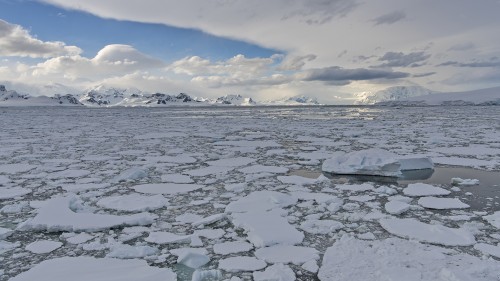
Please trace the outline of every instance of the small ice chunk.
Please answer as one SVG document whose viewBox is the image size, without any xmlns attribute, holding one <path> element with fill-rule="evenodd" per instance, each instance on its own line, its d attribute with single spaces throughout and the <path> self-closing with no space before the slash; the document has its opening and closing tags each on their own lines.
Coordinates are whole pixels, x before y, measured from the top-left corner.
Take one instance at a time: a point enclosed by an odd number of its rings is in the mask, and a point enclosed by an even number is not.
<svg viewBox="0 0 500 281">
<path fill-rule="evenodd" d="M 500 258 L 500 246 L 498 245 L 496 246 L 488 244 L 482 243 L 477 243 L 474 247 L 475 249 L 480 251 L 488 255 L 495 256 L 493 257 Z"/>
<path fill-rule="evenodd" d="M 489 223 L 495 227 L 500 229 L 500 211 L 496 211 L 496 212 L 490 215 L 484 216 L 483 215 L 483 219 L 484 219 L 489 222 Z"/>
<path fill-rule="evenodd" d="M 178 264 L 182 264 L 191 268 L 196 269 L 201 267 L 206 264 L 210 261 L 210 259 L 207 255 L 203 254 L 193 251 L 185 251 L 185 252 L 178 256 L 177 262 Z"/>
<path fill-rule="evenodd" d="M 57 241 L 45 240 L 41 240 L 33 242 L 27 245 L 25 249 L 33 253 L 38 254 L 42 254 L 49 253 L 59 248 L 64 244 L 62 243 Z"/>
<path fill-rule="evenodd" d="M 274 191 L 255 191 L 246 196 L 241 198 L 236 201 L 230 203 L 226 208 L 226 212 L 245 212 L 257 210 L 270 210 L 275 208 L 279 208 L 286 207 L 292 205 L 296 203 L 298 199 L 295 197 L 288 194 L 278 192 Z"/>
<path fill-rule="evenodd" d="M 65 184 L 61 185 L 62 189 L 67 190 L 65 191 L 76 193 L 91 190 L 103 189 L 104 188 L 109 187 L 109 184 L 105 183 L 77 183 L 75 184 Z"/>
<path fill-rule="evenodd" d="M 195 182 L 189 176 L 180 174 L 167 174 L 161 176 L 161 180 L 164 182 L 174 183 L 183 184 L 187 184 Z"/>
<path fill-rule="evenodd" d="M 464 179 L 456 177 L 451 179 L 451 184 L 453 185 L 464 186 L 468 186 L 479 185 L 479 180 L 477 179 Z"/>
<path fill-rule="evenodd" d="M 270 266 L 264 271 L 263 272 L 257 271 L 253 272 L 253 280 L 256 281 L 268 281 L 272 280 L 281 281 L 295 281 L 296 277 L 294 271 L 288 266 L 281 264 L 275 264 L 271 266 Z"/>
<path fill-rule="evenodd" d="M 190 213 L 183 213 L 175 218 L 175 219 L 177 222 L 186 223 L 192 223 L 201 220 L 202 218 L 201 216 L 196 214 Z"/>
<path fill-rule="evenodd" d="M 161 194 L 172 195 L 177 194 L 188 193 L 195 190 L 200 189 L 204 187 L 203 185 L 193 184 L 187 184 L 165 183 L 160 184 L 142 184 L 131 187 L 137 192 L 149 194 Z"/>
<path fill-rule="evenodd" d="M 290 170 L 288 168 L 275 166 L 274 166 L 254 165 L 252 166 L 247 167 L 237 170 L 239 171 L 246 174 L 250 174 L 261 173 L 266 172 L 264 173 L 282 174 L 286 173 Z"/>
<path fill-rule="evenodd" d="M 268 265 L 263 261 L 253 257 L 241 256 L 239 257 L 232 257 L 220 260 L 219 263 L 219 268 L 225 271 L 230 272 L 252 271 L 256 271 L 264 268 Z"/>
<path fill-rule="evenodd" d="M 431 209 L 462 209 L 469 208 L 470 206 L 460 201 L 459 199 L 455 198 L 447 198 L 427 197 L 423 197 L 418 200 L 418 204 L 426 208 Z"/>
<path fill-rule="evenodd" d="M 361 184 L 340 184 L 335 186 L 336 189 L 343 191 L 348 191 L 356 193 L 358 192 L 371 191 L 374 189 L 373 185 L 369 183 L 365 183 Z"/>
<path fill-rule="evenodd" d="M 396 200 L 391 200 L 393 201 L 388 201 L 385 205 L 385 211 L 393 215 L 398 215 L 403 213 L 410 209 L 411 206 L 408 203 Z"/>
<path fill-rule="evenodd" d="M 36 168 L 36 166 L 27 164 L 17 163 L 15 164 L 6 164 L 0 165 L 0 174 L 12 174 L 23 173 L 27 172 Z"/>
<path fill-rule="evenodd" d="M 222 277 L 222 273 L 218 270 L 195 270 L 195 272 L 193 273 L 191 281 L 195 281 L 214 280 L 220 280 Z"/>
<path fill-rule="evenodd" d="M 1 187 L 0 185 L 0 200 L 9 199 L 26 195 L 32 193 L 32 190 L 27 188 L 19 187 Z"/>
<path fill-rule="evenodd" d="M 213 249 L 214 253 L 222 255 L 226 255 L 235 253 L 251 251 L 249 250 L 253 249 L 253 245 L 249 243 L 242 241 L 234 241 L 230 242 L 227 242 L 213 245 Z"/>
<path fill-rule="evenodd" d="M 177 280 L 176 274 L 171 269 L 154 267 L 150 266 L 143 260 L 134 259 L 124 260 L 109 258 L 79 257 L 63 257 L 43 261 L 29 270 L 18 275 L 10 279 L 12 281 L 30 281 L 34 280 L 41 281 L 54 281 L 59 280 L 86 281 L 90 280 L 95 281 L 107 281 L 111 280 L 130 281 L 172 281 Z"/>
<path fill-rule="evenodd" d="M 423 242 L 448 246 L 469 246 L 476 243 L 474 235 L 469 231 L 465 229 L 449 228 L 442 225 L 433 225 L 424 223 L 412 218 L 408 219 L 398 219 L 394 218 L 392 219 L 381 219 L 380 222 L 381 226 L 391 234 L 406 238 L 413 239 Z"/>
<path fill-rule="evenodd" d="M 247 231 L 247 239 L 256 247 L 262 247 L 271 246 L 277 244 L 294 245 L 302 242 L 304 238 L 304 234 L 291 225 L 289 223 L 286 218 L 282 217 L 282 210 L 278 209 L 270 211 L 257 211 L 245 213 L 236 213 L 232 215 L 233 219 L 233 224 L 237 227 L 241 227 Z"/>
<path fill-rule="evenodd" d="M 111 247 L 111 251 L 105 257 L 109 258 L 130 259 L 141 258 L 158 254 L 159 250 L 156 248 L 149 246 L 135 246 L 124 244 L 116 244 Z"/>
<path fill-rule="evenodd" d="M 304 185 L 311 185 L 317 183 L 317 179 L 309 178 L 296 175 L 291 175 L 289 176 L 279 176 L 276 178 L 280 181 L 285 184 Z"/>
<path fill-rule="evenodd" d="M 302 265 L 301 267 L 305 270 L 312 273 L 317 273 L 319 269 L 319 267 L 316 261 L 314 260 L 310 260 Z"/>
<path fill-rule="evenodd" d="M 138 180 L 144 178 L 148 176 L 148 171 L 144 168 L 137 167 L 133 167 L 123 171 L 112 179 L 111 182 L 130 181 Z"/>
<path fill-rule="evenodd" d="M 388 151 L 380 149 L 369 149 L 349 153 L 337 152 L 332 156 L 334 157 L 328 159 L 323 162 L 322 169 L 325 172 L 337 174 L 350 174 L 367 175 L 388 176 L 393 177 L 401 175 L 400 168 L 401 165 L 396 155 Z"/>
<path fill-rule="evenodd" d="M 258 249 L 255 251 L 255 255 L 258 259 L 266 261 L 268 263 L 285 263 L 283 264 L 291 263 L 299 265 L 312 260 L 318 260 L 319 258 L 318 251 L 313 248 L 297 246 L 285 245 L 277 245 Z"/>
<path fill-rule="evenodd" d="M 238 157 L 234 158 L 231 158 L 221 159 L 213 161 L 209 161 L 205 163 L 211 166 L 222 167 L 238 167 L 245 166 L 256 161 L 256 160 L 251 158 L 245 157 Z"/>
<path fill-rule="evenodd" d="M 84 243 L 94 238 L 94 236 L 87 233 L 82 232 L 74 236 L 67 238 L 66 241 L 71 244 L 79 244 Z"/>
<path fill-rule="evenodd" d="M 11 180 L 6 176 L 0 175 L 0 185 L 4 185 L 10 182 Z"/>
<path fill-rule="evenodd" d="M 10 236 L 13 232 L 11 229 L 0 227 L 0 239 L 4 239 Z"/>
<path fill-rule="evenodd" d="M 164 207 L 168 204 L 168 200 L 161 195 L 147 196 L 136 194 L 129 194 L 127 195 L 113 196 L 101 198 L 96 204 L 101 207 L 114 210 L 121 211 L 135 212 L 148 211 L 152 211 Z"/>
<path fill-rule="evenodd" d="M 189 243 L 191 240 L 191 235 L 178 235 L 173 233 L 167 232 L 150 232 L 148 238 L 147 236 L 144 240 L 147 242 L 158 244 L 166 244 L 185 243 Z"/>
<path fill-rule="evenodd" d="M 309 233 L 314 234 L 324 234 L 333 233 L 344 227 L 345 226 L 341 223 L 337 221 L 333 220 L 324 220 L 314 219 L 312 220 L 307 220 L 303 222 L 300 226 L 301 229 Z"/>
<path fill-rule="evenodd" d="M 408 196 L 416 197 L 421 196 L 434 196 L 449 195 L 450 191 L 447 190 L 442 188 L 427 184 L 421 183 L 412 183 L 414 184 L 410 184 L 405 188 L 403 189 L 403 193 Z"/>
<path fill-rule="evenodd" d="M 216 214 L 203 218 L 202 218 L 192 223 L 192 226 L 196 227 L 199 226 L 205 225 L 209 225 L 213 223 L 217 222 L 226 218 L 226 214 L 222 213 L 218 214 Z"/>
<path fill-rule="evenodd" d="M 29 203 L 25 201 L 21 202 L 15 203 L 14 204 L 6 205 L 0 209 L 0 213 L 9 214 L 19 213 L 23 211 L 23 209 L 29 208 Z"/>
</svg>

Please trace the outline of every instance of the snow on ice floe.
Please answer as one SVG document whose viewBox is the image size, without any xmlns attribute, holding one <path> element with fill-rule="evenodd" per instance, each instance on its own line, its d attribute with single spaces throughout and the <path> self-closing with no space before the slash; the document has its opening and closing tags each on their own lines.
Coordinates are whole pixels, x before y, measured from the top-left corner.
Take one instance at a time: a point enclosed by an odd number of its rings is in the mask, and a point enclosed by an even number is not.
<svg viewBox="0 0 500 281">
<path fill-rule="evenodd" d="M 469 205 L 462 202 L 457 198 L 447 198 L 427 197 L 423 197 L 418 200 L 418 204 L 425 208 L 432 209 L 465 209 L 470 207 Z"/>
<path fill-rule="evenodd" d="M 219 268 L 225 271 L 230 272 L 253 271 L 259 270 L 264 268 L 268 265 L 263 261 L 253 257 L 241 256 L 239 257 L 230 257 L 219 261 Z"/>
<path fill-rule="evenodd" d="M 405 238 L 414 239 L 418 241 L 448 246 L 469 246 L 475 244 L 476 242 L 474 235 L 469 231 L 463 228 L 451 228 L 436 224 L 427 224 L 412 218 L 406 219 L 399 219 L 393 218 L 391 219 L 381 219 L 380 224 L 385 230 L 394 235 Z"/>
<path fill-rule="evenodd" d="M 275 209 L 270 211 L 254 211 L 243 213 L 234 213 L 231 215 L 233 224 L 237 227 L 243 228 L 247 234 L 247 240 L 252 243 L 255 247 L 259 248 L 278 244 L 291 245 L 295 245 L 301 243 L 304 238 L 304 234 L 288 223 L 286 217 L 283 217 L 283 210 L 279 209 Z"/>
<path fill-rule="evenodd" d="M 356 193 L 357 192 L 371 191 L 375 189 L 374 188 L 373 184 L 367 183 L 363 183 L 361 184 L 339 184 L 334 187 L 337 189 L 343 191 L 348 191 Z"/>
<path fill-rule="evenodd" d="M 401 157 L 388 151 L 381 149 L 368 149 L 366 150 L 356 151 L 348 153 L 336 152 L 331 158 L 324 161 L 322 166 L 322 170 L 329 173 L 340 174 L 368 175 L 381 176 L 396 177 L 401 175 L 404 170 L 414 170 L 433 169 L 433 162 L 428 158 L 415 158 Z"/>
<path fill-rule="evenodd" d="M 3 239 L 4 239 L 10 236 L 13 232 L 11 229 L 0 227 L 0 240 Z"/>
<path fill-rule="evenodd" d="M 296 175 L 291 175 L 289 176 L 279 176 L 277 177 L 279 181 L 285 184 L 304 185 L 310 185 L 314 184 L 318 182 L 318 179 L 314 179 L 300 176 Z"/>
<path fill-rule="evenodd" d="M 3 185 L 4 185 L 10 182 L 10 181 L 9 177 L 1 175 L 0 176 L 0 186 Z"/>
<path fill-rule="evenodd" d="M 158 244 L 169 244 L 186 243 L 190 243 L 191 241 L 192 236 L 190 235 L 179 235 L 174 233 L 168 232 L 150 232 L 148 236 L 144 240 L 151 243 Z"/>
<path fill-rule="evenodd" d="M 298 265 L 301 265 L 312 260 L 317 261 L 319 258 L 318 251 L 313 248 L 297 246 L 285 245 L 277 245 L 269 247 L 260 248 L 255 251 L 255 256 L 259 259 L 273 264 L 278 263 L 286 264 L 290 263 Z"/>
<path fill-rule="evenodd" d="M 256 281 L 267 281 L 271 280 L 286 281 L 292 281 L 296 280 L 296 276 L 293 270 L 288 266 L 281 264 L 274 264 L 274 265 L 267 267 L 263 272 L 257 271 L 253 272 L 253 280 Z"/>
<path fill-rule="evenodd" d="M 256 161 L 255 159 L 246 157 L 238 157 L 234 158 L 228 158 L 211 161 L 206 162 L 208 165 L 218 167 L 238 167 L 245 166 L 252 163 Z"/>
<path fill-rule="evenodd" d="M 104 197 L 100 199 L 96 204 L 101 207 L 114 210 L 121 211 L 137 212 L 146 211 L 150 211 L 162 208 L 168 205 L 168 200 L 161 195 L 147 196 L 136 194 L 127 194 L 129 195 L 124 195 Z"/>
<path fill-rule="evenodd" d="M 148 175 L 147 169 L 138 167 L 132 167 L 121 172 L 112 179 L 111 181 L 115 183 L 122 181 L 131 181 L 138 180 L 144 178 L 146 178 Z"/>
<path fill-rule="evenodd" d="M 87 170 L 79 169 L 68 169 L 66 170 L 50 173 L 47 176 L 48 179 L 53 179 L 72 178 L 78 178 L 86 176 L 90 174 L 91 172 Z"/>
<path fill-rule="evenodd" d="M 204 187 L 203 185 L 193 184 L 188 184 L 166 183 L 161 183 L 159 184 L 145 184 L 137 185 L 132 187 L 136 192 L 150 194 L 155 194 L 174 195 L 178 194 L 187 193 Z"/>
<path fill-rule="evenodd" d="M 84 192 L 90 190 L 102 189 L 110 186 L 109 184 L 105 183 L 82 183 L 78 184 L 64 184 L 60 186 L 66 191 L 75 193 Z"/>
<path fill-rule="evenodd" d="M 70 279 L 76 281 L 107 281 L 111 280 L 130 281 L 135 281 L 139 280 L 148 281 L 160 281 L 177 280 L 176 274 L 167 268 L 163 268 L 151 267 L 143 260 L 132 259 L 128 260 L 124 260 L 109 258 L 77 257 L 63 257 L 44 261 L 38 264 L 29 270 L 18 275 L 10 279 L 12 281 L 26 281 L 30 280 L 45 281 L 61 281 Z"/>
<path fill-rule="evenodd" d="M 181 184 L 187 184 L 194 183 L 193 179 L 190 177 L 186 175 L 178 174 L 164 174 L 166 175 L 161 175 L 161 178 L 162 182 L 174 183 Z"/>
<path fill-rule="evenodd" d="M 464 179 L 456 177 L 451 179 L 451 184 L 453 185 L 464 186 L 468 186 L 479 185 L 479 180 L 477 179 Z"/>
<path fill-rule="evenodd" d="M 282 174 L 286 173 L 290 170 L 286 167 L 272 166 L 258 165 L 255 165 L 243 168 L 242 168 L 237 171 L 247 174 L 263 173 Z"/>
<path fill-rule="evenodd" d="M 178 256 L 177 261 L 178 264 L 182 264 L 191 268 L 197 269 L 201 267 L 210 262 L 210 258 L 207 254 L 207 251 L 203 248 L 185 248 L 173 250 L 170 252 Z"/>
<path fill-rule="evenodd" d="M 500 258 L 500 245 L 497 245 L 497 246 L 484 243 L 477 243 L 474 247 L 475 249 L 480 251 L 484 254 L 485 254 L 496 257 L 496 258 Z"/>
<path fill-rule="evenodd" d="M 405 188 L 403 189 L 403 193 L 407 196 L 417 197 L 422 196 L 436 196 L 449 195 L 451 192 L 445 189 L 428 184 L 420 183 L 412 183 L 414 184 L 410 184 Z"/>
<path fill-rule="evenodd" d="M 19 187 L 4 187 L 0 186 L 0 200 L 5 199 L 9 199 L 19 197 L 32 193 L 32 190 L 27 188 Z"/>
<path fill-rule="evenodd" d="M 234 241 L 230 242 L 226 242 L 213 245 L 213 249 L 214 253 L 222 255 L 226 255 L 235 253 L 251 251 L 249 250 L 253 249 L 253 245 L 249 243 L 242 241 Z"/>
<path fill-rule="evenodd" d="M 274 191 L 255 191 L 246 196 L 239 199 L 235 201 L 230 203 L 226 208 L 226 212 L 233 213 L 249 212 L 256 210 L 260 210 L 264 211 L 269 210 L 276 208 L 283 208 L 292 205 L 296 203 L 298 199 L 291 195 Z"/>
<path fill-rule="evenodd" d="M 389 214 L 396 215 L 402 214 L 410 209 L 411 205 L 405 202 L 400 201 L 396 200 L 391 200 L 393 201 L 388 201 L 385 205 L 385 209 Z"/>
<path fill-rule="evenodd" d="M 496 211 L 496 212 L 490 215 L 484 216 L 483 215 L 483 219 L 484 219 L 490 223 L 490 224 L 499 229 L 500 229 L 500 211 Z"/>
<path fill-rule="evenodd" d="M 32 170 L 36 168 L 38 166 L 33 165 L 18 163 L 20 164 L 6 164 L 0 165 L 0 174 L 10 174 L 25 173 Z"/>
<path fill-rule="evenodd" d="M 42 254 L 49 253 L 59 248 L 64 244 L 58 241 L 44 240 L 40 240 L 29 244 L 25 247 L 25 249 L 33 253 L 38 254 Z"/>
<path fill-rule="evenodd" d="M 427 245 L 397 238 L 389 238 L 384 240 L 372 241 L 359 240 L 352 237 L 344 236 L 326 250 L 318 276 L 321 281 L 334 280 L 342 281 L 365 280 L 381 281 L 392 280 L 407 280 L 416 281 L 439 280 L 464 280 L 493 281 L 498 279 L 498 270 L 500 262 L 492 260 L 485 260 L 466 254 L 461 254 L 455 251 L 432 245 Z"/>
<path fill-rule="evenodd" d="M 110 251 L 106 256 L 108 258 L 131 259 L 142 258 L 158 254 L 159 250 L 157 248 L 149 246 L 135 246 L 124 244 L 117 243 L 111 246 Z"/>
<path fill-rule="evenodd" d="M 40 209 L 35 217 L 26 221 L 18 226 L 18 230 L 31 231 L 45 231 L 49 232 L 68 231 L 80 231 L 93 232 L 100 231 L 120 226 L 145 225 L 151 225 L 158 216 L 148 213 L 141 213 L 130 215 L 115 215 L 84 213 L 77 213 L 71 209 L 72 205 L 78 200 L 73 196 L 66 197 L 58 197 L 47 200 Z"/>
<path fill-rule="evenodd" d="M 308 220 L 305 220 L 302 224 L 301 222 L 300 228 L 306 232 L 313 234 L 325 234 L 334 233 L 340 229 L 344 228 L 344 224 L 334 220 L 329 220 L 312 219 Z"/>
</svg>

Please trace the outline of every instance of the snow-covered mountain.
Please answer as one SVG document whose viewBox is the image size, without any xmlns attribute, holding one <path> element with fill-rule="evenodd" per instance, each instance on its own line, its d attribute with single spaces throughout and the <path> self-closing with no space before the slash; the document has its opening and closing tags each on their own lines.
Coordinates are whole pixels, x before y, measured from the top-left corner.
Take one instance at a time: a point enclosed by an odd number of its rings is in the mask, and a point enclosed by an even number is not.
<svg viewBox="0 0 500 281">
<path fill-rule="evenodd" d="M 457 92 L 439 93 L 422 96 L 414 97 L 407 100 L 408 103 L 412 103 L 419 102 L 426 105 L 500 105 L 500 87 L 493 87 L 495 88 L 480 89 L 471 91 Z"/>
<path fill-rule="evenodd" d="M 359 99 L 355 104 L 373 104 L 382 102 L 386 102 L 406 100 L 412 98 L 426 95 L 435 94 L 436 92 L 420 86 L 395 86 L 373 93 L 369 92 L 365 92 L 357 94 Z"/>
<path fill-rule="evenodd" d="M 282 99 L 281 100 L 271 101 L 264 102 L 264 104 L 269 105 L 282 105 L 287 106 L 308 105 L 321 105 L 316 98 L 312 97 L 302 96 L 304 95 L 298 95 L 300 96 L 295 96 Z"/>
<path fill-rule="evenodd" d="M 28 94 L 21 94 L 13 90 L 7 90 L 4 85 L 0 85 L 0 106 L 57 106 L 64 105 L 75 106 L 82 105 L 74 95 L 68 94 L 63 95 L 59 94 L 54 94 L 56 95 L 50 97 L 46 96 L 31 96 Z"/>
<path fill-rule="evenodd" d="M 225 96 L 217 98 L 214 103 L 217 104 L 233 105 L 242 106 L 250 106 L 257 105 L 257 101 L 256 103 L 252 98 L 246 98 L 240 95 L 225 95 Z"/>
</svg>

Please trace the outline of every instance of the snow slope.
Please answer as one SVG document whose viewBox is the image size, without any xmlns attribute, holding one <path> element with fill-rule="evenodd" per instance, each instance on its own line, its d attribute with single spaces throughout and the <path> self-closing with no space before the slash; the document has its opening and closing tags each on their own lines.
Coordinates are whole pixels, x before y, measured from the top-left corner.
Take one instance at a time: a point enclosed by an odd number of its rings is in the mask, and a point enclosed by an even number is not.
<svg viewBox="0 0 500 281">
<path fill-rule="evenodd" d="M 371 92 L 358 94 L 359 99 L 355 104 L 373 104 L 381 102 L 407 100 L 411 98 L 432 94 L 436 93 L 435 92 L 420 86 L 395 86 L 374 93 L 369 93 Z"/>
</svg>

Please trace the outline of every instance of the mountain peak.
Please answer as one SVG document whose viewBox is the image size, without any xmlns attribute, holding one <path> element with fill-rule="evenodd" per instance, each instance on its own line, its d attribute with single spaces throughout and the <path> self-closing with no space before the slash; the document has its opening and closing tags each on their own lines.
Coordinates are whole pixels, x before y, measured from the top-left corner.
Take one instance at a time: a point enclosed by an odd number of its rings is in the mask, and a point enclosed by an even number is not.
<svg viewBox="0 0 500 281">
<path fill-rule="evenodd" d="M 357 95 L 360 99 L 355 103 L 360 104 L 373 104 L 381 102 L 397 101 L 406 100 L 415 97 L 427 95 L 436 93 L 436 92 L 423 87 L 416 85 L 411 86 L 394 86 L 377 92 L 373 94 L 369 92 L 364 92 Z"/>
</svg>

